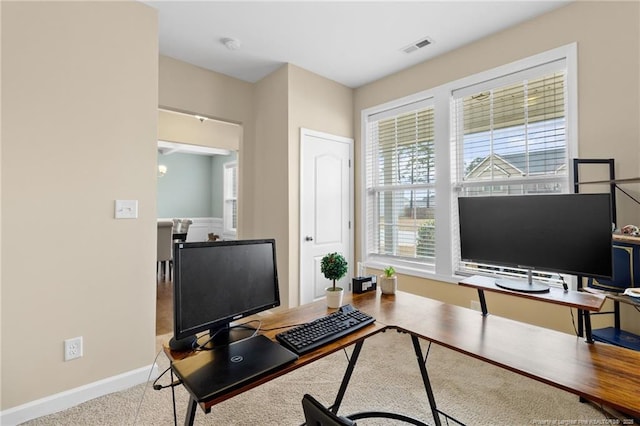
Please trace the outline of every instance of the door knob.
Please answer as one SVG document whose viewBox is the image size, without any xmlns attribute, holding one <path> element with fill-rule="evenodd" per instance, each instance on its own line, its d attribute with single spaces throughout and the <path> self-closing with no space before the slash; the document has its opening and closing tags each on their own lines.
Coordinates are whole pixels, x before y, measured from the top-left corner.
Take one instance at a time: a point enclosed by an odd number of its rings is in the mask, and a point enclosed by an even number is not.
<svg viewBox="0 0 640 426">
<path fill-rule="evenodd" d="M 305 239 L 305 241 L 313 241 L 313 237 L 311 236 L 306 236 Z"/>
</svg>

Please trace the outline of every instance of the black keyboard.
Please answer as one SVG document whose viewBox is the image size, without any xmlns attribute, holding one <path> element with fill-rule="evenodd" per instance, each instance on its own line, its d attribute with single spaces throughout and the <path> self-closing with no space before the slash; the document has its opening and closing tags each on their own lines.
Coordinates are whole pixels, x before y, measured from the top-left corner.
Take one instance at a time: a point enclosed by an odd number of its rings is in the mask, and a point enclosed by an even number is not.
<svg viewBox="0 0 640 426">
<path fill-rule="evenodd" d="M 302 325 L 276 335 L 276 339 L 284 346 L 299 355 L 306 353 L 362 328 L 374 322 L 374 318 L 356 309 L 350 305 L 344 305 L 335 312 Z"/>
</svg>

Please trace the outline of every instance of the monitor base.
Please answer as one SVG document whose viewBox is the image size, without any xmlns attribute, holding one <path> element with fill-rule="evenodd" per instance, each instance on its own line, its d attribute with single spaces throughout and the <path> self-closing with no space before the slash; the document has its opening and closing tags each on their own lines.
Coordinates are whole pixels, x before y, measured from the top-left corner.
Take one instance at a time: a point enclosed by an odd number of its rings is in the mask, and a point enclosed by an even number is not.
<svg viewBox="0 0 640 426">
<path fill-rule="evenodd" d="M 519 292 L 532 293 L 544 293 L 550 291 L 550 287 L 546 284 L 539 282 L 534 281 L 530 282 L 523 280 L 499 279 L 495 281 L 496 286 L 505 289 Z"/>
<path fill-rule="evenodd" d="M 192 350 L 195 346 L 197 341 L 196 336 L 191 336 L 181 339 L 177 339 L 174 337 L 171 338 L 169 342 L 169 348 L 174 351 L 182 352 Z"/>
<path fill-rule="evenodd" d="M 200 343 L 200 347 L 204 349 L 212 349 L 215 347 L 225 346 L 238 341 L 251 337 L 256 334 L 257 330 L 250 326 L 244 324 L 236 325 L 230 325 L 228 324 L 214 330 L 210 330 L 209 335 L 202 337 L 206 340 Z"/>
</svg>

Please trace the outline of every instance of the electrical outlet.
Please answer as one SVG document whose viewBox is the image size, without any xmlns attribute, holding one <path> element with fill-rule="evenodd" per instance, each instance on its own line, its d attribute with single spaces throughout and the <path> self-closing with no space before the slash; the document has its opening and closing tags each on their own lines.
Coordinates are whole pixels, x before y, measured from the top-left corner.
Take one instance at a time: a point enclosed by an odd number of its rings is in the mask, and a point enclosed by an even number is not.
<svg viewBox="0 0 640 426">
<path fill-rule="evenodd" d="M 470 305 L 471 309 L 478 311 L 481 311 L 481 306 L 479 301 L 471 300 Z"/>
<path fill-rule="evenodd" d="M 83 341 L 82 336 L 70 339 L 64 340 L 64 358 L 66 362 L 73 359 L 79 358 L 83 356 Z"/>
</svg>

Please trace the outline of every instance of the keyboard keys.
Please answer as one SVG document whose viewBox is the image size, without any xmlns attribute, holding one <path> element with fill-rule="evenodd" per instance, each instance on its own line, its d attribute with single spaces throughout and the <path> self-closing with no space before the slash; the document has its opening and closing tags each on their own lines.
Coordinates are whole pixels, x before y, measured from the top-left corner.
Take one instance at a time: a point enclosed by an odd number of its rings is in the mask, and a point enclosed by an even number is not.
<svg viewBox="0 0 640 426">
<path fill-rule="evenodd" d="M 324 345 L 360 329 L 374 322 L 374 318 L 356 309 L 350 305 L 345 305 L 335 312 L 284 332 L 277 334 L 276 338 L 281 344 L 299 355 L 313 350 Z"/>
</svg>

